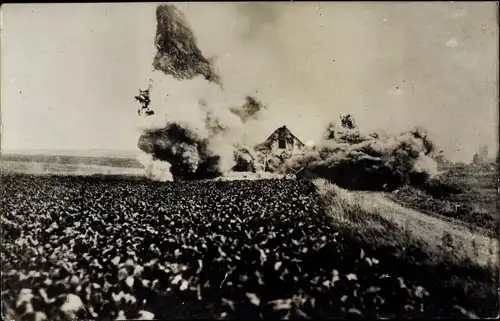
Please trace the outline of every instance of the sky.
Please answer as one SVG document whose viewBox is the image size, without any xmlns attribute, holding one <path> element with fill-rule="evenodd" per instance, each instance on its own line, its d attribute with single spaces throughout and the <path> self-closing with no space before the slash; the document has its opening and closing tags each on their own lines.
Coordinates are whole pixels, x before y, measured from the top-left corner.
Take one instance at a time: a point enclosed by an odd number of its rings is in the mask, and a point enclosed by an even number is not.
<svg viewBox="0 0 500 321">
<path fill-rule="evenodd" d="M 493 2 L 376 2 L 204 3 L 177 3 L 187 17 L 204 55 L 213 59 L 224 84 L 224 90 L 237 96 L 254 95 L 269 107 L 255 131 L 264 141 L 277 126 L 287 125 L 302 141 L 319 140 L 328 121 L 337 121 L 340 114 L 351 113 L 360 127 L 367 130 L 383 130 L 396 133 L 417 126 L 425 127 L 438 146 L 452 160 L 469 162 L 480 145 L 487 144 L 493 154 L 498 148 L 498 41 L 497 4 Z M 126 3 L 80 4 L 8 4 L 2 6 L 1 57 L 1 92 L 2 150 L 50 149 L 87 150 L 91 149 L 136 150 L 139 133 L 136 96 L 139 88 L 146 88 L 152 73 L 152 60 L 155 54 L 154 38 L 156 27 L 155 12 L 157 3 Z"/>
</svg>

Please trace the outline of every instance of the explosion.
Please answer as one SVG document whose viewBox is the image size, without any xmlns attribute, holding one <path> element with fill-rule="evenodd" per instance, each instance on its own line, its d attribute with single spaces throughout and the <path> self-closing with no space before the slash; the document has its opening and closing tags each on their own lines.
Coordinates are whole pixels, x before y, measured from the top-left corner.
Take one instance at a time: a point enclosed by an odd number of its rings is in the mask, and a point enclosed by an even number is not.
<svg viewBox="0 0 500 321">
<path fill-rule="evenodd" d="M 242 108 L 230 108 L 231 112 L 232 112 L 241 118 L 242 122 L 245 123 L 251 119 L 257 119 L 257 117 L 261 111 L 267 108 L 266 106 L 262 105 L 263 104 L 254 98 L 255 97 L 248 96 L 246 97 L 245 98 L 245 103 Z"/>
<path fill-rule="evenodd" d="M 196 39 L 187 22 L 183 13 L 173 5 L 159 5 L 156 10 L 157 28 L 155 40 L 155 45 L 158 50 L 153 62 L 154 70 L 162 70 L 166 75 L 170 75 L 179 80 L 188 80 L 200 75 L 210 82 L 214 82 L 221 85 L 220 78 L 215 72 L 210 60 L 204 57 L 197 45 Z"/>
<path fill-rule="evenodd" d="M 333 123 L 328 126 L 325 133 L 323 142 L 316 145 L 314 149 L 310 149 L 305 153 L 294 156 L 289 159 L 280 167 L 279 171 L 300 171 L 299 175 L 309 175 L 323 177 L 344 188 L 351 189 L 374 190 L 392 190 L 404 184 L 421 184 L 437 174 L 437 162 L 433 159 L 435 148 L 424 130 L 419 128 L 397 135 L 390 135 L 383 133 L 374 133 L 364 134 L 354 126 L 352 122 L 343 120 L 340 127 Z"/>
<path fill-rule="evenodd" d="M 303 177 L 308 175 L 324 177 L 344 188 L 373 190 L 392 189 L 408 183 L 421 184 L 436 174 L 437 165 L 434 159 L 434 146 L 422 129 L 417 129 L 398 135 L 390 135 L 383 133 L 361 133 L 351 115 L 341 116 L 340 124 L 332 123 L 326 128 L 323 141 L 309 142 L 303 146 L 302 152 L 288 155 L 258 148 L 244 143 L 245 128 L 250 129 L 268 107 L 249 95 L 242 100 L 228 102 L 228 94 L 223 91 L 220 77 L 198 47 L 195 37 L 182 13 L 172 5 L 159 5 L 156 12 L 157 26 L 155 41 L 157 53 L 153 60 L 154 71 L 159 71 L 163 74 L 154 84 L 151 80 L 148 90 L 141 90 L 135 98 L 143 105 L 138 114 L 145 110 L 150 121 L 143 129 L 137 145 L 145 154 L 141 159 L 151 177 L 159 180 L 184 179 L 211 179 L 233 171 L 261 172 L 265 171 L 283 174 L 293 173 Z M 158 112 L 150 110 L 150 104 Z"/>
<path fill-rule="evenodd" d="M 214 178 L 232 170 L 238 163 L 239 153 L 235 153 L 241 126 L 251 119 L 256 119 L 259 112 L 266 108 L 256 99 L 247 95 L 243 103 L 234 103 L 226 105 L 228 96 L 223 92 L 220 76 L 216 74 L 212 65 L 203 55 L 197 44 L 196 39 L 182 12 L 172 5 L 159 5 L 156 12 L 157 26 L 155 41 L 157 53 L 153 60 L 154 71 L 160 71 L 165 75 L 155 81 L 150 80 L 149 89 L 139 91 L 135 99 L 140 102 L 142 107 L 138 111 L 139 115 L 145 114 L 151 120 L 142 131 L 138 144 L 139 149 L 152 157 L 140 157 L 142 162 L 148 170 L 149 176 L 158 179 L 154 174 L 160 172 L 155 169 L 161 161 L 170 164 L 171 179 L 179 178 L 188 180 Z M 219 103 L 217 98 L 224 102 Z M 214 87 L 212 83 L 219 85 Z"/>
</svg>

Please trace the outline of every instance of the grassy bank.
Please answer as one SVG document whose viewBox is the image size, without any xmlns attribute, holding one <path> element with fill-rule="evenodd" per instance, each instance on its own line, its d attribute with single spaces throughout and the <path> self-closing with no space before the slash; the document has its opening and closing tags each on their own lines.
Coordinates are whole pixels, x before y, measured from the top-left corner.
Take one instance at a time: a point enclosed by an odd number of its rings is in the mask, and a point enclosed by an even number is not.
<svg viewBox="0 0 500 321">
<path fill-rule="evenodd" d="M 393 273 L 400 273 L 401 269 L 414 272 L 414 277 L 420 280 L 427 278 L 436 282 L 435 291 L 449 292 L 455 293 L 457 303 L 451 307 L 465 317 L 486 316 L 495 316 L 498 312 L 498 266 L 492 262 L 485 266 L 478 265 L 473 258 L 463 252 L 459 241 L 449 234 L 440 235 L 440 242 L 430 243 L 416 235 L 408 228 L 402 227 L 392 220 L 388 219 L 370 204 L 366 204 L 359 194 L 348 192 L 322 179 L 318 179 L 314 182 L 327 215 L 349 240 L 349 244 L 356 244 L 375 253 L 376 257 L 382 257 Z M 441 314 L 436 311 L 440 309 L 437 302 L 432 304 L 434 313 Z"/>
<path fill-rule="evenodd" d="M 410 186 L 405 186 L 393 192 L 391 197 L 402 204 L 434 216 L 459 222 L 471 230 L 493 237 L 498 237 L 500 225 L 497 202 L 498 198 L 498 174 L 495 166 L 453 165 L 447 165 L 440 176 L 436 185 L 458 186 L 458 190 L 451 193 L 440 193 L 438 188 L 422 188 L 418 189 Z"/>
</svg>

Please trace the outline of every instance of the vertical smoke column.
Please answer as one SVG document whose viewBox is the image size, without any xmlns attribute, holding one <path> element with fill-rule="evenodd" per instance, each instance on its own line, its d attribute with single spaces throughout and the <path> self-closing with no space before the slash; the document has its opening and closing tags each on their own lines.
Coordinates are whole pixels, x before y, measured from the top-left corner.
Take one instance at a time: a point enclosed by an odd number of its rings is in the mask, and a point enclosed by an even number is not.
<svg viewBox="0 0 500 321">
<path fill-rule="evenodd" d="M 141 157 L 146 168 L 152 168 L 152 163 L 164 162 L 170 164 L 170 172 L 174 178 L 195 179 L 212 178 L 232 169 L 236 163 L 235 146 L 238 138 L 238 129 L 249 119 L 255 118 L 262 106 L 255 99 L 247 97 L 244 105 L 223 105 L 213 100 L 223 95 L 220 76 L 216 73 L 209 59 L 205 58 L 197 45 L 196 39 L 187 22 L 184 14 L 172 5 L 159 5 L 156 11 L 157 26 L 155 41 L 157 52 L 153 60 L 153 68 L 164 76 L 146 90 L 140 91 L 136 98 L 143 107 L 137 112 L 161 122 L 144 128 L 138 142 L 139 149 L 151 157 Z M 170 79 L 169 86 L 161 87 L 162 79 Z M 169 95 L 177 97 L 170 99 L 167 104 L 162 99 Z M 205 93 L 206 97 L 196 97 L 201 93 Z M 153 177 L 157 171 L 149 170 Z M 162 166 L 162 174 L 168 167 Z M 163 109 L 165 113 L 160 112 L 157 108 Z"/>
<path fill-rule="evenodd" d="M 155 45 L 157 49 L 157 53 L 153 61 L 153 66 L 155 70 L 161 71 L 167 75 L 171 75 L 178 80 L 190 80 L 197 76 L 202 75 L 207 81 L 216 83 L 221 85 L 220 78 L 215 72 L 213 67 L 208 59 L 203 56 L 197 45 L 196 39 L 188 24 L 184 14 L 173 5 L 159 5 L 156 11 L 157 27 L 155 41 Z"/>
</svg>

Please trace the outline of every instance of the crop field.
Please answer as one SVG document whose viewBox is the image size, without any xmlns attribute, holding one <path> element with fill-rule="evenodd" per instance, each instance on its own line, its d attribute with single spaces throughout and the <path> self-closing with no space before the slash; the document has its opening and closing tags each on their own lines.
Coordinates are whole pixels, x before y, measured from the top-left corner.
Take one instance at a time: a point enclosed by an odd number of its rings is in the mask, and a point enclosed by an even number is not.
<svg viewBox="0 0 500 321">
<path fill-rule="evenodd" d="M 497 274 L 478 266 L 450 263 L 427 265 L 409 252 L 406 257 L 393 255 L 394 249 L 357 237 L 355 232 L 332 223 L 324 212 L 313 184 L 304 180 L 203 181 L 176 183 L 161 183 L 135 177 L 110 177 L 34 176 L 22 174 L 6 174 L 1 177 L 2 239 L 1 269 L 2 275 L 2 309 L 5 317 L 21 316 L 38 320 L 103 319 L 247 318 L 278 317 L 358 317 L 493 316 L 498 313 Z"/>
<path fill-rule="evenodd" d="M 461 192 L 455 194 L 439 196 L 429 194 L 424 191 L 407 186 L 400 189 L 393 193 L 393 198 L 409 206 L 425 212 L 430 215 L 436 215 L 456 221 L 461 222 L 466 226 L 473 230 L 478 230 L 490 236 L 498 237 L 500 219 L 498 215 L 497 201 L 498 197 L 498 173 L 495 166 L 452 165 L 444 169 L 443 179 L 457 186 L 461 186 Z"/>
</svg>

